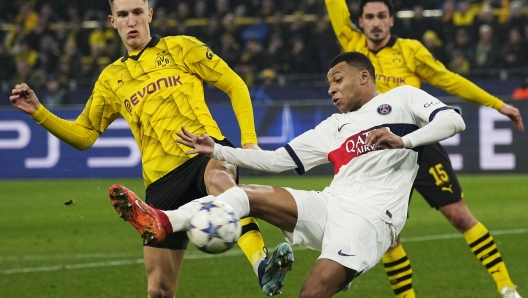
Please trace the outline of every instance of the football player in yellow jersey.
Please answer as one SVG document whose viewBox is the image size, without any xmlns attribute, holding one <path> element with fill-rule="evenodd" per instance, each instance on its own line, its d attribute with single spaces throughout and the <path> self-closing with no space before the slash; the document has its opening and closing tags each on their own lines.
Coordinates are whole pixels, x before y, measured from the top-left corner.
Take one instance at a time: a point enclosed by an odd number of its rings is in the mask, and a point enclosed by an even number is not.
<svg viewBox="0 0 528 298">
<path fill-rule="evenodd" d="M 419 88 L 422 80 L 427 82 L 465 100 L 475 102 L 496 109 L 502 114 L 508 116 L 520 132 L 524 131 L 522 119 L 518 110 L 486 92 L 468 80 L 448 70 L 417 40 L 399 38 L 390 34 L 390 29 L 393 24 L 393 6 L 390 0 L 361 0 L 359 24 L 361 31 L 351 22 L 350 15 L 345 0 L 325 0 L 328 13 L 337 38 L 345 51 L 356 51 L 366 54 L 373 63 L 376 71 L 376 84 L 379 91 L 384 92 L 401 85 L 411 85 Z M 482 263 L 495 281 L 499 292 L 504 297 L 520 297 L 508 274 L 508 272 L 495 243 L 485 226 L 474 217 L 464 202 L 462 191 L 447 154 L 439 143 L 425 146 L 418 174 L 413 186 L 427 201 L 431 206 L 437 208 L 458 231 L 462 233 L 471 250 Z M 412 286 L 412 268 L 403 248 L 400 244 L 387 252 L 382 259 L 393 290 L 397 297 L 411 298 L 416 296 Z"/>
<path fill-rule="evenodd" d="M 62 119 L 53 114 L 43 106 L 28 85 L 24 83 L 16 85 L 10 98 L 13 105 L 25 113 L 61 140 L 80 150 L 88 149 L 114 120 L 121 116 L 127 121 L 142 155 L 143 176 L 146 188 L 146 203 L 164 210 L 173 210 L 190 201 L 208 194 L 217 195 L 236 185 L 237 173 L 235 166 L 198 154 L 189 156 L 184 153 L 189 149 L 175 142 L 176 133 L 183 125 L 196 134 L 208 134 L 220 143 L 229 145 L 210 113 L 205 101 L 203 81 L 208 82 L 228 94 L 241 129 L 242 148 L 258 149 L 251 101 L 248 89 L 240 77 L 221 59 L 196 38 L 185 36 L 163 37 L 151 36 L 149 27 L 153 13 L 146 0 L 109 0 L 112 12 L 108 18 L 111 24 L 117 31 L 127 49 L 126 54 L 103 70 L 81 115 L 73 122 Z M 164 231 L 154 229 L 145 237 L 144 258 L 148 279 L 148 293 L 150 297 L 174 297 L 185 250 L 188 244 L 186 233 L 173 233 L 160 243 L 156 241 Z M 280 291 L 284 274 L 279 274 L 274 261 L 275 253 L 269 258 L 255 218 L 242 218 L 243 233 L 238 242 L 258 275 L 260 286 Z M 280 244 L 279 248 L 293 259 L 291 248 L 288 244 Z M 119 216 L 133 224 L 133 217 L 122 211 Z M 114 206 L 118 212 L 120 206 Z"/>
</svg>

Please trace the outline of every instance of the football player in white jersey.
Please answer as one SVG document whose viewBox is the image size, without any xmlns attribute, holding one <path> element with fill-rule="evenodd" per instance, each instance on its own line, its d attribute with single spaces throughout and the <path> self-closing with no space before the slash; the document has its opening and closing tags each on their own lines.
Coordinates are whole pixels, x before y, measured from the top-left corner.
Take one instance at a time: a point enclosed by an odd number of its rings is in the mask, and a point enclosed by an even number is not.
<svg viewBox="0 0 528 298">
<path fill-rule="evenodd" d="M 406 219 L 408 203 L 408 195 L 417 172 L 420 146 L 440 141 L 464 130 L 466 125 L 455 109 L 444 104 L 422 90 L 409 86 L 398 87 L 380 95 L 376 90 L 374 68 L 367 56 L 358 52 L 345 52 L 334 58 L 327 76 L 330 86 L 328 91 L 334 104 L 341 113 L 333 115 L 316 126 L 275 151 L 263 151 L 229 148 L 217 144 L 207 135 L 195 136 L 183 128 L 178 142 L 193 148 L 188 154 L 200 153 L 244 167 L 269 172 L 279 172 L 294 169 L 300 174 L 320 164 L 329 163 L 334 164 L 334 180 L 321 192 L 269 186 L 249 185 L 233 187 L 217 197 L 209 196 L 192 202 L 173 211 L 158 211 L 141 202 L 134 196 L 128 197 L 137 214 L 147 213 L 152 216 L 137 216 L 138 224 L 147 227 L 152 224 L 161 225 L 167 231 L 181 231 L 186 229 L 189 214 L 198 204 L 216 199 L 230 205 L 241 218 L 250 215 L 264 220 L 280 228 L 289 243 L 302 245 L 322 252 L 303 283 L 300 297 L 330 297 L 347 287 L 353 279 L 376 265 L 402 229 Z M 294 260 L 280 260 L 290 263 Z"/>
</svg>

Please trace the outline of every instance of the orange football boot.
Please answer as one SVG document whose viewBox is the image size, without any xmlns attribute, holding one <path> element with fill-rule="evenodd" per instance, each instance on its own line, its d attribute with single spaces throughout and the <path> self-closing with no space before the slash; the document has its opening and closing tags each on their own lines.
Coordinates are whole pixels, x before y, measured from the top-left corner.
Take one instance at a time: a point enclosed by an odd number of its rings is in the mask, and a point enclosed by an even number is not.
<svg viewBox="0 0 528 298">
<path fill-rule="evenodd" d="M 148 206 L 147 204 L 137 197 L 135 193 L 123 186 L 115 184 L 110 187 L 109 193 L 111 202 L 114 208 L 121 218 L 135 227 L 139 232 L 144 241 L 144 244 L 156 244 L 160 242 L 165 238 L 167 234 L 172 232 L 172 228 L 166 214 L 155 208 Z"/>
</svg>

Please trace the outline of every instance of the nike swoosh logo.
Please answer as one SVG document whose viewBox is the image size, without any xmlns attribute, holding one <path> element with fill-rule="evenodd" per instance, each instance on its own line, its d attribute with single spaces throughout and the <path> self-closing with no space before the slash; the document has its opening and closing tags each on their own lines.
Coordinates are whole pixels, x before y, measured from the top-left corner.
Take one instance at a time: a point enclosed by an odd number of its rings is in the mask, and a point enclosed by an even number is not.
<svg viewBox="0 0 528 298">
<path fill-rule="evenodd" d="M 349 124 L 351 123 L 346 123 L 342 125 L 343 126 L 338 127 L 338 132 L 340 132 L 343 127 L 348 124 Z"/>
<path fill-rule="evenodd" d="M 351 255 L 343 253 L 342 250 L 339 250 L 338 253 L 338 255 L 344 256 L 348 256 L 346 257 L 350 256 L 354 256 L 356 255 Z"/>
<path fill-rule="evenodd" d="M 135 203 L 139 209 L 140 209 L 145 213 L 149 213 L 140 205 L 139 200 L 135 200 Z"/>
</svg>

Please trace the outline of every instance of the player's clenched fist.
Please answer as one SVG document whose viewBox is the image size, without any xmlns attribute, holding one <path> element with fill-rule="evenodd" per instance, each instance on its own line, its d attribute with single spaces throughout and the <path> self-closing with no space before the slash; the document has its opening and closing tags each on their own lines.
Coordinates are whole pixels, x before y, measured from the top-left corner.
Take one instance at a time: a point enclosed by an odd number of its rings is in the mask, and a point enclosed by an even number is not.
<svg viewBox="0 0 528 298">
<path fill-rule="evenodd" d="M 34 114 L 39 107 L 40 103 L 34 92 L 29 87 L 25 82 L 21 84 L 17 84 L 12 91 L 12 95 L 10 96 L 10 100 L 13 105 L 20 110 L 30 115 Z"/>
<path fill-rule="evenodd" d="M 366 138 L 366 142 L 368 146 L 374 145 L 374 149 L 380 147 L 388 149 L 403 148 L 404 144 L 403 140 L 398 136 L 392 133 L 388 128 L 384 127 L 384 128 L 375 129 L 369 132 Z"/>
</svg>

